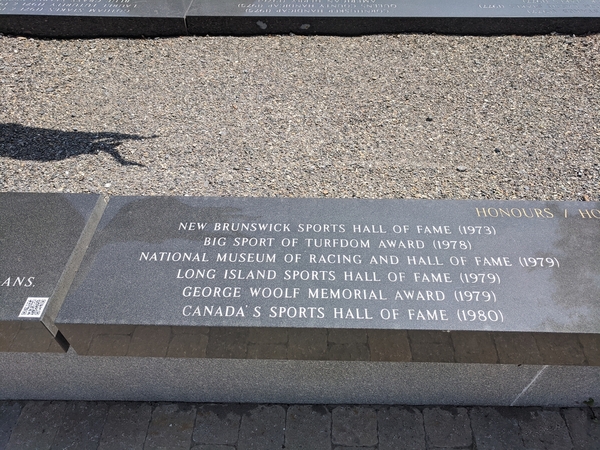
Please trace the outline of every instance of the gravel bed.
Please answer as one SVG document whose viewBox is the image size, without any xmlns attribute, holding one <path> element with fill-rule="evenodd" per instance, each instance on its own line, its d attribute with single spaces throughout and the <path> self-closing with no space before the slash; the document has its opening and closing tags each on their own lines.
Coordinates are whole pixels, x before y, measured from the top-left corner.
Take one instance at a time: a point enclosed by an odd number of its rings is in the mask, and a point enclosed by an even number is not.
<svg viewBox="0 0 600 450">
<path fill-rule="evenodd" d="M 162 39 L 134 39 L 47 40 L 0 36 L 0 191 L 65 192 L 98 192 L 114 195 L 175 195 L 313 197 L 575 200 L 600 201 L 600 34 L 577 37 L 564 35 L 479 37 L 406 34 L 344 38 L 323 36 L 189 37 Z"/>
</svg>

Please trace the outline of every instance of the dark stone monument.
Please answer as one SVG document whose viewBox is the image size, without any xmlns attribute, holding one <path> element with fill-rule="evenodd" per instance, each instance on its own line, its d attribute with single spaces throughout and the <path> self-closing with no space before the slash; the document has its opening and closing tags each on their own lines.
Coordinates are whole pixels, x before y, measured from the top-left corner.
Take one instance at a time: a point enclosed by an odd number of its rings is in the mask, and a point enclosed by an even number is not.
<svg viewBox="0 0 600 450">
<path fill-rule="evenodd" d="M 53 323 L 73 276 L 105 203 L 98 195 L 63 194 L 0 193 L 0 352 L 64 352 L 68 345 Z"/>
<path fill-rule="evenodd" d="M 188 33 L 193 34 L 223 34 L 246 35 L 283 33 L 353 35 L 376 33 L 397 33 L 412 32 L 491 35 L 496 34 L 534 34 L 555 32 L 581 34 L 600 31 L 600 0 L 501 0 L 495 1 L 473 0 L 255 0 L 248 1 L 230 0 L 194 0 L 187 14 Z"/>
<path fill-rule="evenodd" d="M 532 34 L 556 32 L 581 34 L 600 31 L 600 0 L 500 0 L 496 1 L 464 0 L 254 0 L 250 1 L 226 0 L 80 0 L 76 2 L 65 0 L 0 0 L 0 33 L 53 37 L 135 36 L 163 36 L 193 34 L 249 35 L 286 33 L 350 35 L 412 32 L 491 35 L 496 34 Z"/>
<path fill-rule="evenodd" d="M 0 32 L 10 34 L 56 37 L 135 36 L 169 36 L 186 34 L 185 13 L 190 4 L 190 0 L 49 0 L 28 1 L 24 0 L 0 0 Z"/>
<path fill-rule="evenodd" d="M 301 360 L 391 361 L 566 365 L 600 365 L 600 204 L 587 202 L 459 201 L 153 197 L 113 197 L 109 202 L 55 323 L 79 355 L 150 356 Z"/>
</svg>

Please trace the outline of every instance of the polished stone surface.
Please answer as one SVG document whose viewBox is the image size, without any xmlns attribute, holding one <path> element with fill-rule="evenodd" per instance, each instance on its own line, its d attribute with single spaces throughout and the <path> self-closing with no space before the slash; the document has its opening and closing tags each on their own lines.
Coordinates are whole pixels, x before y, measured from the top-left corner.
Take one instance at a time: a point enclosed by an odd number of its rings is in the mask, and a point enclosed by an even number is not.
<svg viewBox="0 0 600 450">
<path fill-rule="evenodd" d="M 93 356 L 119 356 L 195 358 L 306 360 L 330 361 L 414 362 L 534 365 L 598 366 L 600 334 L 509 333 L 469 332 L 465 331 L 369 330 L 258 328 L 195 327 L 88 325 L 61 325 L 60 329 L 79 354 Z"/>
<path fill-rule="evenodd" d="M 100 199 L 99 195 L 69 194 L 0 193 L 0 351 L 32 352 L 62 351 L 66 344 L 59 334 L 57 343 L 54 337 L 57 333 L 53 320 L 61 303 L 75 266 L 72 256 L 82 235 L 95 217 L 94 212 Z"/>
<path fill-rule="evenodd" d="M 573 3 L 560 0 L 535 1 L 504 0 L 493 2 L 482 2 L 478 0 L 459 0 L 450 2 L 443 0 L 412 1 L 408 0 L 390 0 L 366 2 L 323 0 L 257 0 L 245 2 L 234 0 L 194 0 L 187 15 L 188 29 L 191 34 L 257 34 L 266 33 L 329 34 L 352 35 L 370 33 L 428 32 L 451 33 L 498 34 L 517 33 L 528 34 L 556 32 L 585 33 L 599 30 L 600 4 L 597 0 L 579 0 Z"/>
<path fill-rule="evenodd" d="M 283 359 L 452 362 L 527 364 L 599 365 L 600 309 L 595 301 L 600 295 L 600 209 L 598 203 L 538 202 L 271 199 L 142 197 L 112 197 L 57 319 L 60 329 L 79 354 L 108 355 Z"/>
<path fill-rule="evenodd" d="M 129 0 L 125 1 L 113 0 L 85 0 L 76 2 L 68 1 L 41 0 L 34 2 L 22 0 L 0 0 L 0 32 L 11 34 L 20 34 L 40 36 L 65 37 L 120 36 L 165 36 L 186 34 L 185 13 L 190 4 L 190 0 Z"/>
<path fill-rule="evenodd" d="M 133 36 L 163 36 L 193 34 L 199 35 L 212 34 L 248 35 L 282 33 L 356 35 L 374 33 L 425 32 L 471 34 L 532 34 L 556 32 L 581 34 L 600 31 L 600 6 L 597 0 L 578 0 L 574 2 L 551 0 L 540 2 L 509 0 L 488 3 L 472 0 L 461 0 L 450 2 L 442 0 L 411 1 L 407 0 L 393 0 L 366 2 L 323 0 L 257 0 L 245 2 L 230 0 L 132 0 L 128 1 L 108 0 L 86 0 L 78 2 L 43 0 L 32 2 L 21 0 L 0 0 L 0 33 L 55 37 Z"/>
<path fill-rule="evenodd" d="M 545 16 L 560 17 L 593 17 L 600 14 L 600 3 L 596 0 L 580 0 L 576 1 L 552 0 L 536 1 L 502 0 L 490 3 L 471 0 L 456 0 L 452 2 L 441 0 L 426 0 L 418 2 L 407 0 L 360 1 L 350 0 L 254 0 L 243 2 L 235 0 L 193 0 L 188 15 L 199 14 L 210 16 L 264 16 L 330 17 L 526 17 L 534 13 Z"/>
</svg>

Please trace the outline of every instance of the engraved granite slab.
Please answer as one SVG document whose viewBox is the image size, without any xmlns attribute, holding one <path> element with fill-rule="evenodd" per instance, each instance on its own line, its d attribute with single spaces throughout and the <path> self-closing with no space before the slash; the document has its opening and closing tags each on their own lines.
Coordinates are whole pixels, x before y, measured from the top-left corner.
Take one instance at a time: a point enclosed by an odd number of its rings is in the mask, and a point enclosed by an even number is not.
<svg viewBox="0 0 600 450">
<path fill-rule="evenodd" d="M 17 0 L 0 0 L 0 33 L 54 37 L 135 36 L 166 36 L 186 34 L 185 13 L 190 4 L 190 0 L 76 0 L 39 0 L 35 1 Z"/>
<path fill-rule="evenodd" d="M 580 34 L 600 31 L 600 0 L 501 0 L 493 2 L 483 2 L 479 0 L 458 0 L 451 2 L 440 0 L 425 0 L 417 2 L 406 0 L 258 0 L 243 2 L 228 0 L 81 0 L 75 2 L 66 0 L 0 0 L 0 33 L 55 37 L 137 36 L 163 36 L 193 34 L 214 34 L 247 35 L 278 33 L 356 35 L 372 33 L 429 32 L 469 34 L 505 34 L 509 33 L 530 34 L 555 32 Z"/>
<path fill-rule="evenodd" d="M 85 244 L 86 238 L 91 237 L 91 229 L 104 203 L 98 195 L 64 194 L 0 193 L 0 351 L 27 351 L 31 352 L 62 351 L 66 350 L 66 343 L 54 325 L 53 320 L 65 294 L 77 263 L 81 258 L 84 248 L 77 255 L 76 246 Z"/>
<path fill-rule="evenodd" d="M 192 34 L 269 34 L 276 33 L 352 35 L 374 33 L 428 32 L 470 34 L 531 34 L 555 32 L 580 34 L 600 31 L 600 0 L 503 0 L 493 1 L 471 0 L 308 0 L 253 0 L 242 2 L 235 0 L 194 0 L 187 14 L 188 31 Z"/>
<path fill-rule="evenodd" d="M 571 202 L 465 201 L 151 197 L 112 197 L 56 322 L 78 354 L 297 359 L 318 359 L 465 362 L 597 365 L 600 333 L 600 203 Z"/>
</svg>

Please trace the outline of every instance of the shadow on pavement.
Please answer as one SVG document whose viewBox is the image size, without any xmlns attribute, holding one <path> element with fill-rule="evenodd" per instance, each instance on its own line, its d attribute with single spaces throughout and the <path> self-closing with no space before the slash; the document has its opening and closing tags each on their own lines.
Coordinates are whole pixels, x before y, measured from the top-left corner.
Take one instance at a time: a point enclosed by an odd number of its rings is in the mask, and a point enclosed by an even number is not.
<svg viewBox="0 0 600 450">
<path fill-rule="evenodd" d="M 65 131 L 25 126 L 12 123 L 4 124 L 0 123 L 0 156 L 20 160 L 43 161 L 41 162 L 57 161 L 83 154 L 97 154 L 101 152 L 106 152 L 122 165 L 130 165 L 143 166 L 143 164 L 127 160 L 121 156 L 117 148 L 124 140 L 141 140 L 157 137 L 152 135 L 148 137 L 136 135 L 107 132 L 93 132 Z"/>
</svg>

